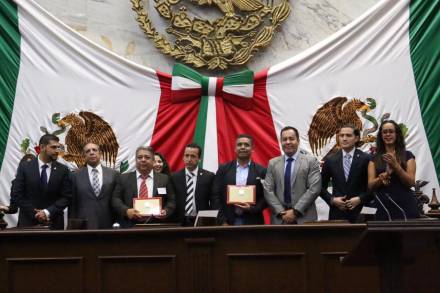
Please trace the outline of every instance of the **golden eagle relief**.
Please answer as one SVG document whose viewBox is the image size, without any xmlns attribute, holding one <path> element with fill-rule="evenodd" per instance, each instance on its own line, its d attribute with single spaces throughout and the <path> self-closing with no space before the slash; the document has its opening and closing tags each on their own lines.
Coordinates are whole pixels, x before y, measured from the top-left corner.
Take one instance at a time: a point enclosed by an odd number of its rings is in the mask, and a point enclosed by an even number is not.
<svg viewBox="0 0 440 293">
<path fill-rule="evenodd" d="M 175 0 L 156 0 L 152 1 L 140 0 L 131 0 L 133 9 L 137 15 L 137 21 L 147 37 L 153 41 L 155 45 L 161 52 L 189 65 L 198 68 L 204 67 L 210 70 L 218 69 L 223 70 L 233 65 L 242 65 L 247 63 L 258 50 L 269 45 L 277 29 L 290 13 L 289 0 L 193 0 L 189 1 Z M 150 20 L 149 14 L 154 13 L 153 9 L 147 9 L 153 5 L 157 13 L 168 25 L 165 30 L 170 38 L 158 31 Z M 144 1 L 148 7 L 144 9 Z"/>
<path fill-rule="evenodd" d="M 78 114 L 71 113 L 56 122 L 63 129 L 67 129 L 67 133 L 65 137 L 65 143 L 66 147 L 65 152 L 63 155 L 64 160 L 76 163 L 77 167 L 81 167 L 85 164 L 82 153 L 83 146 L 88 142 L 93 142 L 100 146 L 102 154 L 102 161 L 105 161 L 110 167 L 115 167 L 119 146 L 115 135 L 110 125 L 99 116 L 91 112 L 82 111 Z"/>
<path fill-rule="evenodd" d="M 349 100 L 345 97 L 335 97 L 320 107 L 313 117 L 308 133 L 310 147 L 314 155 L 319 154 L 321 150 L 337 133 L 340 128 L 345 124 L 352 124 L 362 131 L 363 124 L 361 118 L 357 115 L 358 111 L 363 117 L 367 119 L 366 114 L 368 112 L 372 109 L 372 101 L 369 99 L 370 105 L 365 103 L 358 99 L 353 99 Z M 335 146 L 334 148 L 331 152 L 335 151 Z"/>
</svg>

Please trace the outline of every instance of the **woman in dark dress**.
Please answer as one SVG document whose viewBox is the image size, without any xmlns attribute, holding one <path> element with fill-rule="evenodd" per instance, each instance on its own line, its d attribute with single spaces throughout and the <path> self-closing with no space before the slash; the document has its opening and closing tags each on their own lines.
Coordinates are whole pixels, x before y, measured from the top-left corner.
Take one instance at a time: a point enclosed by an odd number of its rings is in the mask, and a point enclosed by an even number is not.
<svg viewBox="0 0 440 293">
<path fill-rule="evenodd" d="M 369 163 L 368 172 L 368 185 L 370 189 L 374 191 L 388 210 L 392 220 L 400 219 L 404 219 L 403 213 L 396 205 L 403 209 L 408 219 L 419 217 L 416 199 L 410 188 L 415 185 L 416 164 L 414 155 L 409 151 L 406 150 L 403 134 L 398 124 L 392 120 L 386 120 L 381 123 L 378 133 L 376 144 L 376 154 Z M 377 199 L 375 201 L 377 209 L 376 220 L 389 220 L 388 215 Z"/>
</svg>

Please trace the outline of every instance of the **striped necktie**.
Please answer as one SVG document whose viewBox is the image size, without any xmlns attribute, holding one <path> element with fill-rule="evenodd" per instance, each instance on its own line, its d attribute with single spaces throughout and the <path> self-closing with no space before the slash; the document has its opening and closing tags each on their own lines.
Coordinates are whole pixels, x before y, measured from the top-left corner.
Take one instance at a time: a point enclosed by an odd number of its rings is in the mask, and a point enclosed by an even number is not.
<svg viewBox="0 0 440 293">
<path fill-rule="evenodd" d="M 195 210 L 194 203 L 194 197 L 195 191 L 194 180 L 195 174 L 191 172 L 190 171 L 187 175 L 187 195 L 185 203 L 185 215 L 188 216 L 194 215 L 193 214 Z"/>
<path fill-rule="evenodd" d="M 138 197 L 141 198 L 148 198 L 148 191 L 146 183 L 146 181 L 149 175 L 143 176 L 145 175 L 141 175 L 141 179 L 142 179 L 140 186 L 139 193 Z"/>
<path fill-rule="evenodd" d="M 99 173 L 97 169 L 95 168 L 93 168 L 92 171 L 92 187 L 96 197 L 97 196 L 98 196 L 101 190 L 99 179 L 98 173 Z"/>
<path fill-rule="evenodd" d="M 350 154 L 346 154 L 344 157 L 343 165 L 344 173 L 346 180 L 348 180 L 348 178 L 351 166 L 351 156 Z"/>
</svg>

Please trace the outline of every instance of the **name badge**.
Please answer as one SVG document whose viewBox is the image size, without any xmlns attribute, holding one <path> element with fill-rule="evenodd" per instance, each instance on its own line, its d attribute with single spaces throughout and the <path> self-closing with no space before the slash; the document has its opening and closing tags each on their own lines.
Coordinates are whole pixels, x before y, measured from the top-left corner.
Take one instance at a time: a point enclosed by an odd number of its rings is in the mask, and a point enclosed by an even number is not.
<svg viewBox="0 0 440 293">
<path fill-rule="evenodd" d="M 157 188 L 158 194 L 161 195 L 165 195 L 167 194 L 166 187 L 159 187 L 161 188 Z"/>
</svg>

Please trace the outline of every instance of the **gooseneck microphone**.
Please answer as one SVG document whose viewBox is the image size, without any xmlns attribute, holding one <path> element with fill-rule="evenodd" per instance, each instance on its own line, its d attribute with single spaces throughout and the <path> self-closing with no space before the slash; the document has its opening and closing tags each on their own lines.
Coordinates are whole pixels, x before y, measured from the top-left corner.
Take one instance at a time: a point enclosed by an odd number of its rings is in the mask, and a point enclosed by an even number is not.
<svg viewBox="0 0 440 293">
<path fill-rule="evenodd" d="M 404 221 L 407 221 L 407 217 L 405 211 L 390 197 L 388 193 L 385 193 L 385 196 L 399 209 L 404 217 Z"/>
<path fill-rule="evenodd" d="M 388 209 L 387 209 L 383 203 L 380 199 L 377 193 L 375 192 L 373 192 L 375 199 L 378 201 L 385 211 L 387 215 L 388 219 L 388 221 L 392 221 L 391 216 Z"/>
</svg>

